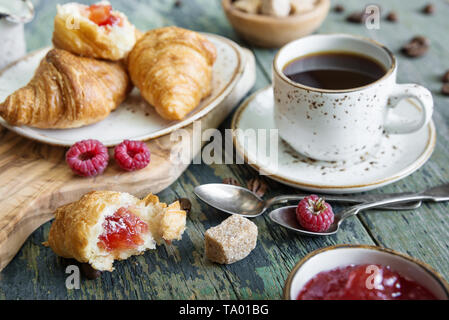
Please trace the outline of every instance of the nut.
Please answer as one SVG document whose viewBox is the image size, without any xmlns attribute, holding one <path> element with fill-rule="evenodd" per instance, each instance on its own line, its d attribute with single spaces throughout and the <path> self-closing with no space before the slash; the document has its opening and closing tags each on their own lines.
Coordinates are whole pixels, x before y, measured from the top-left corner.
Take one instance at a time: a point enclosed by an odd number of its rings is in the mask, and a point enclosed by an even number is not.
<svg viewBox="0 0 449 320">
<path fill-rule="evenodd" d="M 260 10 L 261 4 L 261 0 L 238 0 L 234 2 L 233 1 L 233 6 L 237 9 L 244 12 L 251 14 L 258 14 Z"/>
</svg>

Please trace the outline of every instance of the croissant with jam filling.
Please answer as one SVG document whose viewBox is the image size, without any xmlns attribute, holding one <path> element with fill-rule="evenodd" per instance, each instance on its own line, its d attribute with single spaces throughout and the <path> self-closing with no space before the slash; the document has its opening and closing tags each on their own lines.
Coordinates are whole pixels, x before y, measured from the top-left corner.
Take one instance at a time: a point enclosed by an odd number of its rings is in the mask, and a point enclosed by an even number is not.
<svg viewBox="0 0 449 320">
<path fill-rule="evenodd" d="M 115 61 L 125 58 L 134 45 L 139 35 L 139 31 L 131 24 L 123 13 L 113 10 L 109 2 L 105 1 L 100 2 L 89 6 L 77 3 L 70 3 L 57 6 L 57 14 L 54 21 L 53 43 L 55 47 L 66 50 L 78 55 L 94 58 L 105 59 Z"/>
<path fill-rule="evenodd" d="M 113 271 L 113 260 L 125 260 L 131 256 L 143 254 L 147 249 L 154 249 L 158 243 L 164 241 L 180 240 L 185 229 L 186 219 L 186 212 L 180 209 L 179 201 L 168 206 L 164 203 L 159 202 L 158 197 L 150 194 L 141 200 L 129 194 L 109 191 L 94 191 L 85 195 L 79 200 L 56 209 L 55 219 L 51 227 L 46 245 L 50 246 L 56 254 L 65 258 L 72 258 L 84 263 L 88 263 L 94 268 L 101 271 Z"/>
</svg>

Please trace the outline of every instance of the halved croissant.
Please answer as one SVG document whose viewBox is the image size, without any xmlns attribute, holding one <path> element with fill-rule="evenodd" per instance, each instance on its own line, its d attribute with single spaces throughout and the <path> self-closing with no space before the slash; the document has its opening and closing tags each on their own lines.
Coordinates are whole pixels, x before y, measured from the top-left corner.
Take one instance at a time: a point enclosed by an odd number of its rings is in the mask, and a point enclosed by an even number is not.
<svg viewBox="0 0 449 320">
<path fill-rule="evenodd" d="M 164 241 L 180 240 L 185 229 L 186 219 L 186 212 L 180 209 L 179 201 L 168 206 L 164 203 L 159 202 L 158 197 L 151 194 L 141 200 L 129 194 L 110 191 L 94 191 L 83 196 L 80 200 L 61 207 L 55 211 L 55 219 L 51 227 L 47 243 L 57 255 L 67 258 L 73 258 L 81 262 L 89 263 L 94 269 L 112 271 L 113 260 L 123 260 L 133 255 L 143 254 L 145 250 L 155 248 L 157 243 Z M 128 231 L 130 241 L 122 240 Z"/>
<path fill-rule="evenodd" d="M 33 78 L 28 85 L 11 94 L 0 106 L 0 114 L 10 125 L 25 125 L 40 128 L 74 128 L 94 123 L 104 119 L 125 99 L 131 88 L 131 84 L 126 71 L 122 64 L 118 62 L 109 62 L 80 57 L 59 49 L 52 49 L 41 62 Z"/>
<path fill-rule="evenodd" d="M 176 27 L 166 27 L 149 31 L 138 41 L 128 57 L 127 63 L 131 79 L 135 86 L 139 88 L 143 97 L 151 104 L 162 117 L 171 120 L 181 120 L 200 103 L 202 99 L 211 93 L 212 68 L 216 58 L 216 50 L 213 44 L 200 34 L 192 31 Z"/>
<path fill-rule="evenodd" d="M 69 3 L 57 6 L 57 14 L 54 20 L 54 31 L 52 40 L 55 47 L 66 50 L 81 56 L 117 61 L 126 57 L 129 52 L 133 47 L 135 43 L 139 33 L 122 12 L 112 10 L 112 6 L 106 1 L 102 1 L 89 7 L 85 5 L 77 3 Z M 108 15 L 114 18 L 115 23 L 112 25 L 102 24 L 98 25 L 96 19 L 107 19 Z"/>
</svg>

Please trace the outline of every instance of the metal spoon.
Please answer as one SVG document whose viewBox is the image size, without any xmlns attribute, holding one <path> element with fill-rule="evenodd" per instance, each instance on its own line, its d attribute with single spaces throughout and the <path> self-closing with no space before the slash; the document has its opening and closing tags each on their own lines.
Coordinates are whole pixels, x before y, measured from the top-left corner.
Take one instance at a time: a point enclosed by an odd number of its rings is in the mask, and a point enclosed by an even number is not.
<svg viewBox="0 0 449 320">
<path fill-rule="evenodd" d="M 249 190 L 241 187 L 227 184 L 205 184 L 195 188 L 194 192 L 200 199 L 216 209 L 232 214 L 238 214 L 246 217 L 253 218 L 262 214 L 270 207 L 276 204 L 281 204 L 290 201 L 300 201 L 307 195 L 287 195 L 275 197 L 265 201 Z M 383 199 L 392 194 L 372 194 L 370 195 L 344 196 L 327 195 L 323 197 L 328 201 L 334 201 L 338 202 L 355 203 L 359 204 L 362 203 L 375 201 Z M 383 209 L 398 210 L 410 210 L 418 208 L 421 204 L 420 200 L 412 202 L 383 207 Z"/>
<path fill-rule="evenodd" d="M 269 215 L 272 221 L 273 221 L 284 227 L 304 235 L 317 236 L 326 236 L 334 234 L 338 231 L 341 224 L 345 219 L 356 215 L 363 210 L 381 206 L 420 200 L 438 202 L 449 201 L 449 184 L 435 187 L 423 192 L 397 195 L 386 195 L 384 199 L 368 203 L 365 203 L 353 206 L 335 215 L 334 222 L 326 232 L 313 232 L 303 229 L 296 220 L 296 206 L 283 207 L 272 211 Z"/>
</svg>

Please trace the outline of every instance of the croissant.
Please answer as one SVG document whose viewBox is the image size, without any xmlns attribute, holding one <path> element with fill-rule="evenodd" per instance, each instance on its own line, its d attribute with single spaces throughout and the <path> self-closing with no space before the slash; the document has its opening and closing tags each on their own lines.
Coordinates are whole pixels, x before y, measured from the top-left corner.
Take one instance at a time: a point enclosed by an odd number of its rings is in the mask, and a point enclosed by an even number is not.
<svg viewBox="0 0 449 320">
<path fill-rule="evenodd" d="M 113 260 L 123 260 L 135 255 L 143 254 L 147 249 L 153 249 L 164 240 L 170 243 L 173 240 L 180 240 L 185 229 L 186 219 L 186 212 L 180 209 L 179 201 L 168 206 L 164 203 L 159 202 L 158 197 L 150 194 L 141 200 L 129 194 L 110 191 L 94 191 L 85 195 L 79 200 L 56 209 L 55 218 L 50 229 L 48 240 L 44 245 L 50 246 L 57 255 L 67 258 L 73 258 L 81 262 L 89 263 L 95 269 L 102 271 L 113 271 Z"/>
<path fill-rule="evenodd" d="M 94 123 L 104 119 L 125 99 L 131 88 L 131 84 L 125 69 L 121 63 L 115 62 L 108 62 L 76 56 L 64 50 L 52 49 L 41 62 L 32 79 L 27 85 L 10 95 L 0 106 L 0 114 L 10 125 L 25 125 L 40 128 L 74 128 Z"/>
<path fill-rule="evenodd" d="M 88 6 L 76 3 L 70 3 L 63 5 L 58 5 L 54 23 L 53 43 L 55 47 L 66 50 L 78 55 L 115 61 L 125 58 L 134 45 L 139 35 L 139 31 L 131 24 L 123 13 L 112 10 L 112 6 L 107 1 L 104 1 Z"/>
<path fill-rule="evenodd" d="M 164 118 L 170 120 L 181 120 L 200 103 L 202 99 L 211 93 L 212 68 L 216 58 L 216 50 L 213 44 L 201 35 L 195 32 L 176 27 L 166 27 L 149 31 L 138 41 L 133 49 L 129 54 L 127 62 L 131 79 L 135 86 L 139 88 L 144 99 L 155 107 L 156 111 Z"/>
</svg>

